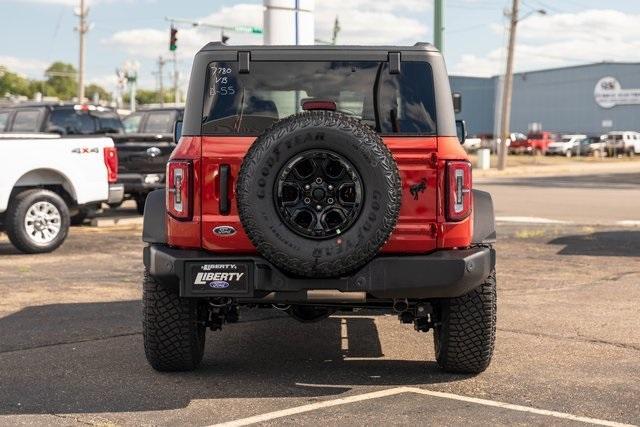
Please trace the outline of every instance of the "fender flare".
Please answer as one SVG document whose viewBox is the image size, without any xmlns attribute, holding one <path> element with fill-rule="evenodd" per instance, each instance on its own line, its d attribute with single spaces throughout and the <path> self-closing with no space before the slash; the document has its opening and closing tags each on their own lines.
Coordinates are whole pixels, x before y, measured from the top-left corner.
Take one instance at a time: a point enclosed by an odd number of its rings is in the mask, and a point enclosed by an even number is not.
<svg viewBox="0 0 640 427">
<path fill-rule="evenodd" d="M 149 193 L 146 200 L 144 210 L 142 240 L 147 243 L 154 243 L 167 244 L 166 216 L 165 189 L 158 189 Z"/>
<path fill-rule="evenodd" d="M 492 244 L 496 242 L 496 235 L 495 218 L 492 198 L 490 193 L 473 189 L 473 231 L 472 244 Z"/>
</svg>

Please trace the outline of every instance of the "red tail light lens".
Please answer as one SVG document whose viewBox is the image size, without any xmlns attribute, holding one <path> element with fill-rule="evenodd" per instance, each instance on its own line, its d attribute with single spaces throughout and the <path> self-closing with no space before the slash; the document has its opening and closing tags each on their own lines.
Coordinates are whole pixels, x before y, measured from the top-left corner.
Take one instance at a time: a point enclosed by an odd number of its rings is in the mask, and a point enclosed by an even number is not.
<svg viewBox="0 0 640 427">
<path fill-rule="evenodd" d="M 447 163 L 447 190 L 446 194 L 447 198 L 447 219 L 450 221 L 459 221 L 468 217 L 471 213 L 472 199 L 471 201 L 472 194 L 471 190 L 472 186 L 471 165 L 468 161 L 451 161 Z"/>
<path fill-rule="evenodd" d="M 115 147 L 104 147 L 103 151 L 104 157 L 104 162 L 107 169 L 108 175 L 108 183 L 116 183 L 118 176 L 118 162 L 117 151 Z"/>
<path fill-rule="evenodd" d="M 188 219 L 191 215 L 191 202 L 190 198 L 191 192 L 191 183 L 192 163 L 188 161 L 171 161 L 167 164 L 166 201 L 167 211 L 174 217 L 180 219 Z"/>
</svg>

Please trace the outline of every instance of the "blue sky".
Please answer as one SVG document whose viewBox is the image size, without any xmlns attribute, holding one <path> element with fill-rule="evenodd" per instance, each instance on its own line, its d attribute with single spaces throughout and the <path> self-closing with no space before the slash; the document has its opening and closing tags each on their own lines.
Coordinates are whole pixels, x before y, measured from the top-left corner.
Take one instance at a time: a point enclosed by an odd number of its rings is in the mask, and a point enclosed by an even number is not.
<svg viewBox="0 0 640 427">
<path fill-rule="evenodd" d="M 89 21 L 94 25 L 87 37 L 87 80 L 113 88 L 115 84 L 115 69 L 128 59 L 140 62 L 140 82 L 142 87 L 155 88 L 155 59 L 160 55 L 168 56 L 168 24 L 163 17 L 170 16 L 231 25 L 261 25 L 261 0 L 221 0 L 215 1 L 173 0 L 88 0 L 90 5 Z M 640 61 L 640 2 L 635 0 L 527 0 L 522 2 L 522 14 L 537 8 L 546 8 L 547 15 L 530 17 L 519 25 L 516 70 L 527 70 L 607 60 L 626 61 Z M 0 16 L 4 17 L 0 32 L 0 65 L 32 77 L 42 77 L 45 66 L 57 59 L 77 64 L 77 35 L 73 29 L 77 22 L 72 10 L 79 0 L 0 0 Z M 316 37 L 328 39 L 335 16 L 339 16 L 342 29 L 337 41 L 343 44 L 412 44 L 417 40 L 432 41 L 432 0 L 316 0 Z M 506 18 L 502 15 L 511 0 L 445 0 L 446 13 L 445 55 L 450 73 L 469 75 L 493 75 L 502 71 Z M 179 66 L 182 77 L 181 85 L 186 85 L 192 55 L 203 43 L 220 38 L 217 31 L 184 27 L 179 34 Z M 252 42 L 261 43 L 261 37 L 232 33 L 230 43 L 235 44 Z M 166 68 L 166 79 L 171 68 Z"/>
</svg>

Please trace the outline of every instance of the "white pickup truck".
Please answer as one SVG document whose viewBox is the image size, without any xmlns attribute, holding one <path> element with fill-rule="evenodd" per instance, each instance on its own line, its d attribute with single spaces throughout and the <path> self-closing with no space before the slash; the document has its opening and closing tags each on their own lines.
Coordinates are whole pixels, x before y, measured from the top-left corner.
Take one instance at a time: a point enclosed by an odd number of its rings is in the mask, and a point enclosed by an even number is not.
<svg viewBox="0 0 640 427">
<path fill-rule="evenodd" d="M 103 137 L 89 138 L 63 138 L 49 134 L 4 134 L 0 135 L 0 231 L 5 231 L 13 245 L 22 252 L 29 253 L 49 252 L 60 246 L 67 236 L 70 223 L 70 215 L 78 212 L 85 207 L 103 202 L 119 203 L 123 196 L 123 185 L 116 184 L 118 167 L 117 155 L 112 139 Z"/>
</svg>

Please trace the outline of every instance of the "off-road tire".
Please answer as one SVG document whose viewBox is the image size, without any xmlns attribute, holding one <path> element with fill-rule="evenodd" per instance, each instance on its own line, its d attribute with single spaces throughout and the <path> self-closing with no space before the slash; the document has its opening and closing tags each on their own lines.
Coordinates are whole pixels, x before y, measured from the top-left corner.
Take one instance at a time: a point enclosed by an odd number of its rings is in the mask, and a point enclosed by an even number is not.
<svg viewBox="0 0 640 427">
<path fill-rule="evenodd" d="M 16 248 L 22 252 L 31 254 L 51 252 L 56 249 L 63 243 L 67 236 L 70 224 L 69 210 L 64 200 L 57 194 L 51 191 L 42 189 L 29 189 L 19 193 L 10 200 L 5 219 L 5 229 L 10 241 Z M 25 228 L 24 222 L 27 211 L 31 206 L 40 201 L 45 201 L 54 205 L 57 209 L 60 215 L 60 230 L 57 235 L 51 242 L 45 243 L 38 243 L 33 241 L 29 236 Z"/>
<path fill-rule="evenodd" d="M 496 276 L 494 270 L 481 286 L 462 296 L 442 300 L 435 304 L 436 322 L 434 329 L 434 343 L 436 358 L 438 365 L 447 372 L 456 373 L 476 374 L 482 372 L 489 366 L 494 348 L 496 329 Z"/>
<path fill-rule="evenodd" d="M 203 303 L 195 299 L 181 298 L 173 288 L 164 287 L 158 283 L 145 270 L 143 288 L 143 335 L 145 354 L 150 366 L 159 371 L 187 371 L 194 370 L 200 363 L 204 353 L 205 335 L 206 329 L 203 322 L 199 322 L 198 314 L 198 306 Z"/>
<path fill-rule="evenodd" d="M 236 188 L 239 216 L 246 233 L 260 254 L 282 270 L 301 276 L 315 278 L 334 277 L 350 273 L 365 264 L 376 255 L 395 227 L 399 215 L 401 200 L 401 183 L 397 166 L 390 152 L 378 134 L 365 124 L 353 117 L 331 111 L 311 111 L 290 116 L 277 122 L 255 141 L 244 158 Z M 339 236 L 318 240 L 298 235 L 278 219 L 279 214 L 274 201 L 274 184 L 282 169 L 292 157 L 313 149 L 332 151 L 351 161 L 361 177 L 364 189 L 362 209 L 350 227 Z"/>
</svg>

